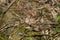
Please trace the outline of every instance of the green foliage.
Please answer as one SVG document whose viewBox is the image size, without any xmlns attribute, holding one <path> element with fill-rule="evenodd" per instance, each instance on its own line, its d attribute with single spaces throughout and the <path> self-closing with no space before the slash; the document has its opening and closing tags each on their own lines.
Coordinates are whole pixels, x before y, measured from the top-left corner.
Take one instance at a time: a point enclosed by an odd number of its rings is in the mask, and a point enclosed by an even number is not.
<svg viewBox="0 0 60 40">
<path fill-rule="evenodd" d="M 59 14 L 56 18 L 55 23 L 60 23 L 60 16 Z"/>
<path fill-rule="evenodd" d="M 27 37 L 22 40 L 33 40 L 33 38 L 31 37 Z"/>
<path fill-rule="evenodd" d="M 41 40 L 45 40 L 44 37 L 41 37 Z"/>
<path fill-rule="evenodd" d="M 60 27 L 55 27 L 57 28 L 53 28 L 54 33 L 60 32 Z"/>
<path fill-rule="evenodd" d="M 25 32 L 25 28 L 20 25 L 19 30 L 20 32 L 24 34 Z"/>
<path fill-rule="evenodd" d="M 0 33 L 0 40 L 8 40 L 8 39 L 4 34 Z"/>
<path fill-rule="evenodd" d="M 27 40 L 32 40 L 32 37 L 28 37 Z"/>
</svg>

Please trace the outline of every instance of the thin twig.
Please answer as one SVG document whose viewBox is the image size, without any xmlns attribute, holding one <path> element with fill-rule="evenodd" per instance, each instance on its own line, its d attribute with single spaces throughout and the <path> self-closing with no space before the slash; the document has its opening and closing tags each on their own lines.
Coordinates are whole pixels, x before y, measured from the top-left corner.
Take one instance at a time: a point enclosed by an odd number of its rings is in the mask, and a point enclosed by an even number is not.
<svg viewBox="0 0 60 40">
<path fill-rule="evenodd" d="M 3 14 L 7 14 L 6 13 L 9 9 L 16 1 L 17 0 L 13 0 L 11 3 L 6 9 L 3 13 Z"/>
</svg>

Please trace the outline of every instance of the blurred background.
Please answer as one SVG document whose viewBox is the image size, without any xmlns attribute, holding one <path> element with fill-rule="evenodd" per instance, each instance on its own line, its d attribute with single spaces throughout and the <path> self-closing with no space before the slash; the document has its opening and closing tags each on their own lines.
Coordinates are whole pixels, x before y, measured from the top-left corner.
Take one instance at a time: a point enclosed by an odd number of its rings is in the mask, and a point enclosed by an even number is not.
<svg viewBox="0 0 60 40">
<path fill-rule="evenodd" d="M 60 40 L 60 0 L 0 0 L 0 40 Z"/>
</svg>

